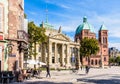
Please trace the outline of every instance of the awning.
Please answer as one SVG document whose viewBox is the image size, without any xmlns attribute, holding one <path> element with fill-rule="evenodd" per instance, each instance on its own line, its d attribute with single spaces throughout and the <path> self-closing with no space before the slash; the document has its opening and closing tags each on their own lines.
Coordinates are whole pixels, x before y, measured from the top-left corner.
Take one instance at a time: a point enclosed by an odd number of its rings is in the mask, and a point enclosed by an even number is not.
<svg viewBox="0 0 120 84">
<path fill-rule="evenodd" d="M 37 65 L 46 65 L 46 63 L 38 61 L 39 60 L 26 60 L 28 61 L 24 61 L 24 63 Z"/>
</svg>

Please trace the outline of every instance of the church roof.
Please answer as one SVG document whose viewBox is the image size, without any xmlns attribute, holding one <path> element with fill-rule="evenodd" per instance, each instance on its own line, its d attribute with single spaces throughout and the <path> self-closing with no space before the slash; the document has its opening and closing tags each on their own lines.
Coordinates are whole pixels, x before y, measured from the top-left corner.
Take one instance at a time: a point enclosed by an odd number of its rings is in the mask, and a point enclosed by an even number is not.
<svg viewBox="0 0 120 84">
<path fill-rule="evenodd" d="M 50 29 L 54 29 L 54 26 L 51 25 L 47 22 L 40 24 L 40 27 L 42 27 L 42 24 L 44 28 Z"/>
<path fill-rule="evenodd" d="M 100 28 L 100 30 L 107 30 L 107 29 L 103 23 Z"/>
<path fill-rule="evenodd" d="M 89 32 L 95 33 L 94 28 L 92 25 L 87 22 L 87 17 L 85 17 L 87 16 L 83 17 L 83 23 L 78 26 L 75 33 L 76 35 L 80 33 L 81 33 L 82 30 L 87 29 L 91 31 Z"/>
</svg>

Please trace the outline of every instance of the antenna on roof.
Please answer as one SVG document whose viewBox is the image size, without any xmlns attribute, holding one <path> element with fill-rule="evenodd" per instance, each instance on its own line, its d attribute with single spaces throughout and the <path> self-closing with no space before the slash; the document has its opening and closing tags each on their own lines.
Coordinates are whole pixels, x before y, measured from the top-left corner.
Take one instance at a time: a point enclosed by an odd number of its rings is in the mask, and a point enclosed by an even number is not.
<svg viewBox="0 0 120 84">
<path fill-rule="evenodd" d="M 48 23 L 48 13 L 47 2 L 46 5 L 46 23 Z"/>
</svg>

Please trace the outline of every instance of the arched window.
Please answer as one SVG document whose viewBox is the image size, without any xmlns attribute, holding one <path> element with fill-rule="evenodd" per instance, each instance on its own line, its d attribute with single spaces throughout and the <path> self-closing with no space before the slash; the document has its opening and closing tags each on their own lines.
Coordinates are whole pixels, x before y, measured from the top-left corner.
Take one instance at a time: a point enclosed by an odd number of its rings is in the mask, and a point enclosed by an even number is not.
<svg viewBox="0 0 120 84">
<path fill-rule="evenodd" d="M 105 43 L 107 43 L 107 36 L 105 39 Z"/>
<path fill-rule="evenodd" d="M 99 65 L 101 65 L 101 60 L 99 60 Z"/>
<path fill-rule="evenodd" d="M 106 61 L 106 57 L 104 57 L 104 61 Z"/>
<path fill-rule="evenodd" d="M 94 60 L 91 60 L 91 65 L 94 65 Z"/>
<path fill-rule="evenodd" d="M 105 43 L 105 37 L 103 37 L 103 43 Z"/>
<path fill-rule="evenodd" d="M 95 65 L 97 65 L 97 60 L 95 60 Z"/>
</svg>

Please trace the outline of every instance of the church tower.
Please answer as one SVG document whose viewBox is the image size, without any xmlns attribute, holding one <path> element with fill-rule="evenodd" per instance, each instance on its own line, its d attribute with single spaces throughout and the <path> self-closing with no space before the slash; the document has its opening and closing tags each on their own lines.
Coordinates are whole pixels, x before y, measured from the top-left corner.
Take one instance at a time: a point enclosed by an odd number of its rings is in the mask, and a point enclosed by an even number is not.
<svg viewBox="0 0 120 84">
<path fill-rule="evenodd" d="M 101 58 L 102 64 L 101 62 L 102 65 L 100 66 L 108 65 L 109 56 L 108 55 L 108 31 L 104 24 L 102 25 L 101 26 L 99 32 L 99 38 L 100 50 Z"/>
</svg>

